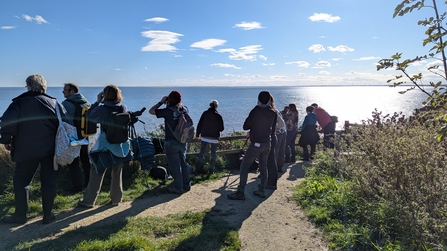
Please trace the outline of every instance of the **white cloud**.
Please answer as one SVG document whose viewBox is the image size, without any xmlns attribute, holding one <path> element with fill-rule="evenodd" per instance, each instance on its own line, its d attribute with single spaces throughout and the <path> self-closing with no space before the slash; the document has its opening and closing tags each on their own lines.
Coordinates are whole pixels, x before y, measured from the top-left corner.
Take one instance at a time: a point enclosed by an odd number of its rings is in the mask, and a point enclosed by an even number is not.
<svg viewBox="0 0 447 251">
<path fill-rule="evenodd" d="M 362 61 L 373 60 L 377 60 L 381 58 L 379 57 L 370 56 L 368 57 L 363 57 L 356 59 L 352 59 L 355 61 Z"/>
<path fill-rule="evenodd" d="M 275 64 L 276 63 L 272 63 L 266 64 L 268 63 L 262 63 L 263 66 L 274 66 Z"/>
<path fill-rule="evenodd" d="M 263 28 L 259 22 L 242 22 L 237 24 L 232 28 L 243 28 L 241 29 L 245 30 L 259 29 Z"/>
<path fill-rule="evenodd" d="M 199 48 L 203 49 L 208 50 L 212 49 L 217 46 L 221 46 L 226 43 L 226 40 L 219 39 L 215 39 L 211 38 L 213 39 L 207 39 L 191 44 L 190 46 L 194 48 Z"/>
<path fill-rule="evenodd" d="M 217 52 L 224 53 L 228 53 L 230 54 L 229 58 L 233 60 L 238 60 L 255 61 L 256 59 L 256 55 L 252 55 L 263 49 L 261 45 L 250 45 L 248 46 L 242 47 L 238 50 L 231 48 L 229 48 L 217 50 Z"/>
<path fill-rule="evenodd" d="M 355 50 L 345 45 L 339 45 L 335 47 L 329 46 L 327 47 L 329 51 L 346 52 L 351 52 Z"/>
<path fill-rule="evenodd" d="M 335 22 L 340 20 L 341 18 L 338 16 L 332 16 L 332 14 L 322 13 L 314 13 L 313 15 L 308 18 L 313 22 L 321 21 L 328 22 Z"/>
<path fill-rule="evenodd" d="M 263 55 L 259 55 L 259 57 L 260 59 L 265 61 L 266 59 L 267 61 L 267 57 Z"/>
<path fill-rule="evenodd" d="M 1 26 L 0 29 L 7 30 L 11 29 L 15 29 L 17 27 L 15 26 Z"/>
<path fill-rule="evenodd" d="M 323 51 L 327 51 L 326 50 L 323 46 L 324 45 L 318 44 L 315 44 L 311 45 L 308 49 L 309 51 L 313 51 L 314 53 L 318 53 Z"/>
<path fill-rule="evenodd" d="M 299 66 L 297 67 L 308 68 L 310 64 L 308 62 L 304 61 L 297 61 L 293 62 L 287 62 L 284 64 L 289 65 L 296 64 Z"/>
<path fill-rule="evenodd" d="M 141 51 L 176 51 L 177 47 L 170 45 L 175 43 L 181 41 L 177 38 L 184 35 L 181 34 L 168 31 L 154 30 L 149 30 L 151 31 L 147 31 L 141 32 L 142 36 L 145 37 L 152 39 L 147 45 L 141 48 Z"/>
<path fill-rule="evenodd" d="M 48 23 L 42 16 L 38 15 L 37 14 L 34 18 L 26 14 L 23 14 L 22 17 L 23 18 L 27 21 L 31 22 L 35 21 L 37 24 Z"/>
<path fill-rule="evenodd" d="M 123 69 L 117 68 L 114 69 L 117 71 L 121 71 Z"/>
<path fill-rule="evenodd" d="M 153 22 L 158 24 L 159 23 L 165 22 L 169 20 L 169 19 L 161 17 L 155 17 L 153 18 L 146 19 L 143 21 L 149 22 Z"/>
<path fill-rule="evenodd" d="M 344 58 L 332 58 L 333 61 L 339 61 L 343 59 Z"/>
<path fill-rule="evenodd" d="M 330 62 L 326 61 L 320 61 L 318 62 L 314 65 L 318 68 L 325 67 L 329 67 L 331 66 Z"/>
<path fill-rule="evenodd" d="M 215 64 L 211 64 L 211 66 L 226 68 L 241 69 L 241 68 L 236 66 L 232 64 L 216 63 Z"/>
<path fill-rule="evenodd" d="M 182 55 L 180 55 L 176 54 L 176 55 L 173 56 L 175 57 L 182 57 Z"/>
<path fill-rule="evenodd" d="M 323 36 L 319 36 L 319 38 L 322 38 L 323 39 L 327 37 Z"/>
<path fill-rule="evenodd" d="M 285 76 L 279 75 L 274 75 L 272 76 L 267 76 L 268 79 L 286 79 L 289 77 Z"/>
<path fill-rule="evenodd" d="M 327 71 L 319 71 L 320 74 L 325 75 L 331 75 L 331 73 Z"/>
</svg>

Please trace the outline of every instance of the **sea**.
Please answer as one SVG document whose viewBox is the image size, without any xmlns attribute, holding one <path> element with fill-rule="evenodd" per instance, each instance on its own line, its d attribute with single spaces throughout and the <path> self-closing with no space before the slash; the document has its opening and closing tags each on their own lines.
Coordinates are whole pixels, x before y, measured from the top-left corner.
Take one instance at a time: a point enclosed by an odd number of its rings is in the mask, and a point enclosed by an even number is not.
<svg viewBox="0 0 447 251">
<path fill-rule="evenodd" d="M 240 87 L 120 87 L 124 97 L 123 103 L 132 111 L 136 111 L 146 107 L 146 111 L 140 118 L 141 122 L 135 124 L 137 133 L 141 133 L 153 131 L 163 123 L 163 119 L 158 119 L 154 116 L 149 114 L 148 110 L 173 90 L 178 90 L 182 95 L 182 103 L 188 107 L 191 116 L 195 123 L 199 121 L 201 114 L 208 109 L 211 100 L 216 99 L 219 103 L 218 111 L 223 117 L 225 130 L 222 135 L 228 135 L 235 131 L 239 132 L 243 130 L 242 126 L 251 109 L 257 105 L 257 97 L 260 91 L 269 91 L 274 97 L 276 108 L 281 111 L 286 106 L 293 102 L 297 107 L 299 112 L 299 125 L 304 119 L 306 106 L 316 103 L 330 114 L 338 117 L 337 130 L 343 129 L 345 122 L 354 123 L 359 123 L 372 117 L 372 113 L 375 109 L 383 114 L 392 114 L 397 112 L 407 116 L 412 114 L 415 108 L 423 107 L 422 103 L 427 97 L 425 93 L 415 90 L 400 94 L 410 87 L 366 86 L 288 86 Z M 24 87 L 0 87 L 0 115 L 6 110 L 13 98 L 26 91 Z M 92 103 L 96 101 L 97 94 L 102 91 L 103 87 L 80 87 L 80 92 Z M 46 93 L 56 98 L 61 103 L 64 99 L 62 92 L 63 86 L 58 87 L 49 87 Z"/>
</svg>

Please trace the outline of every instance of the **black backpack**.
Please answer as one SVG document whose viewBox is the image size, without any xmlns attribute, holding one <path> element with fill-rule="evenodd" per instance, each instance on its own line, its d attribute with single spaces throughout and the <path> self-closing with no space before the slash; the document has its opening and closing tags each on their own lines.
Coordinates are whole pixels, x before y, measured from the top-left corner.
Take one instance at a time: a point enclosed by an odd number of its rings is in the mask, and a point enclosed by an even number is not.
<svg viewBox="0 0 447 251">
<path fill-rule="evenodd" d="M 131 116 L 129 112 L 123 112 L 121 107 L 120 110 L 122 111 L 118 111 L 111 107 L 105 106 L 110 112 L 109 116 L 108 121 L 104 130 L 106 134 L 106 138 L 108 142 L 112 144 L 123 143 L 127 141 L 129 137 L 129 128 L 131 121 Z"/>
<path fill-rule="evenodd" d="M 86 113 L 90 108 L 90 106 L 86 105 L 86 103 L 81 104 L 68 99 L 65 101 L 68 101 L 74 105 L 75 107 L 75 111 L 73 119 L 74 126 L 76 127 L 78 136 L 78 139 L 80 139 L 96 134 L 98 126 L 96 122 L 92 122 L 86 117 Z"/>
</svg>

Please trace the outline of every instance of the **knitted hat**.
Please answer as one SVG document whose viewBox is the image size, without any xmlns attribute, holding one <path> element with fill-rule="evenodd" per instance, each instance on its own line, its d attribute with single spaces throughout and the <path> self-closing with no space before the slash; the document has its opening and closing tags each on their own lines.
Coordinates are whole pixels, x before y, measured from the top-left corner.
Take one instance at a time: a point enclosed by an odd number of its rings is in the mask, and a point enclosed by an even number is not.
<svg viewBox="0 0 447 251">
<path fill-rule="evenodd" d="M 171 92 L 168 96 L 168 100 L 170 105 L 173 106 L 174 106 L 181 102 L 181 95 L 179 91 L 174 90 L 174 91 Z"/>
<path fill-rule="evenodd" d="M 263 104 L 267 104 L 270 100 L 270 93 L 267 91 L 261 91 L 258 96 L 258 100 Z"/>
<path fill-rule="evenodd" d="M 314 103 L 310 105 L 313 107 L 316 108 L 318 107 L 318 104 Z"/>
</svg>

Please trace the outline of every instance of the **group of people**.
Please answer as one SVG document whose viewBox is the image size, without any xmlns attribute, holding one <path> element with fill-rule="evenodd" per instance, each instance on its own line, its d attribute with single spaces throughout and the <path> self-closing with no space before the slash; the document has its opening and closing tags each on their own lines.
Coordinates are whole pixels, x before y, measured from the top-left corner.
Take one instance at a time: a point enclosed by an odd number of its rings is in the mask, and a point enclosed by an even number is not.
<svg viewBox="0 0 447 251">
<path fill-rule="evenodd" d="M 89 106 L 86 117 L 91 121 L 100 125 L 100 133 L 94 145 L 94 150 L 108 150 L 117 158 L 125 158 L 130 150 L 130 140 L 123 143 L 109 143 L 106 138 L 110 112 L 127 112 L 127 107 L 122 103 L 123 97 L 120 89 L 114 85 L 108 85 L 98 94 L 96 100 L 92 105 L 79 91 L 79 87 L 73 83 L 65 83 L 62 91 L 65 99 L 61 104 L 53 97 L 46 94 L 46 81 L 42 75 L 31 75 L 26 80 L 27 91 L 15 98 L 0 119 L 0 141 L 10 153 L 15 166 L 13 177 L 15 212 L 11 215 L 4 216 L 2 222 L 22 224 L 27 223 L 28 195 L 28 187 L 40 165 L 40 172 L 43 214 L 43 225 L 54 221 L 55 217 L 52 211 L 56 190 L 57 180 L 60 168 L 54 163 L 55 139 L 59 124 L 56 112 L 56 105 L 61 110 L 62 120 L 77 127 L 80 139 L 78 109 Z M 228 195 L 228 199 L 239 200 L 245 199 L 244 191 L 247 181 L 249 168 L 255 159 L 259 157 L 259 166 L 261 182 L 258 190 L 253 193 L 257 196 L 265 198 L 265 189 L 276 189 L 277 177 L 285 162 L 294 162 L 296 157 L 295 140 L 298 133 L 298 111 L 293 103 L 280 112 L 275 106 L 273 96 L 266 91 L 261 91 L 258 96 L 258 103 L 250 112 L 243 125 L 243 129 L 248 130 L 247 137 L 251 140 L 240 167 L 240 181 L 237 191 Z M 190 169 L 186 161 L 186 151 L 187 143 L 183 143 L 175 137 L 173 131 L 181 114 L 188 113 L 188 108 L 182 104 L 182 94 L 178 91 L 174 90 L 150 108 L 149 113 L 164 120 L 165 135 L 164 148 L 169 169 L 173 179 L 173 185 L 167 189 L 169 193 L 180 194 L 191 190 Z M 70 177 L 74 192 L 84 191 L 83 198 L 78 202 L 78 206 L 92 208 L 100 191 L 106 170 L 111 168 L 110 205 L 117 206 L 122 200 L 123 193 L 122 178 L 123 163 L 112 165 L 99 172 L 90 164 L 88 146 L 83 145 L 78 156 L 68 167 Z M 210 167 L 214 170 L 216 161 L 216 152 L 221 133 L 224 129 L 223 119 L 217 110 L 219 104 L 217 100 L 211 100 L 208 110 L 204 111 L 196 127 L 196 136 L 202 140 L 198 158 L 202 159 L 209 144 L 211 151 Z M 316 130 L 317 121 L 327 136 L 335 132 L 335 124 L 323 109 L 314 104 L 306 108 L 307 114 L 301 127 L 300 145 L 304 150 L 303 160 L 311 159 L 315 151 L 315 145 L 318 140 L 318 134 Z M 309 155 L 307 148 L 308 144 L 312 148 Z"/>
</svg>

